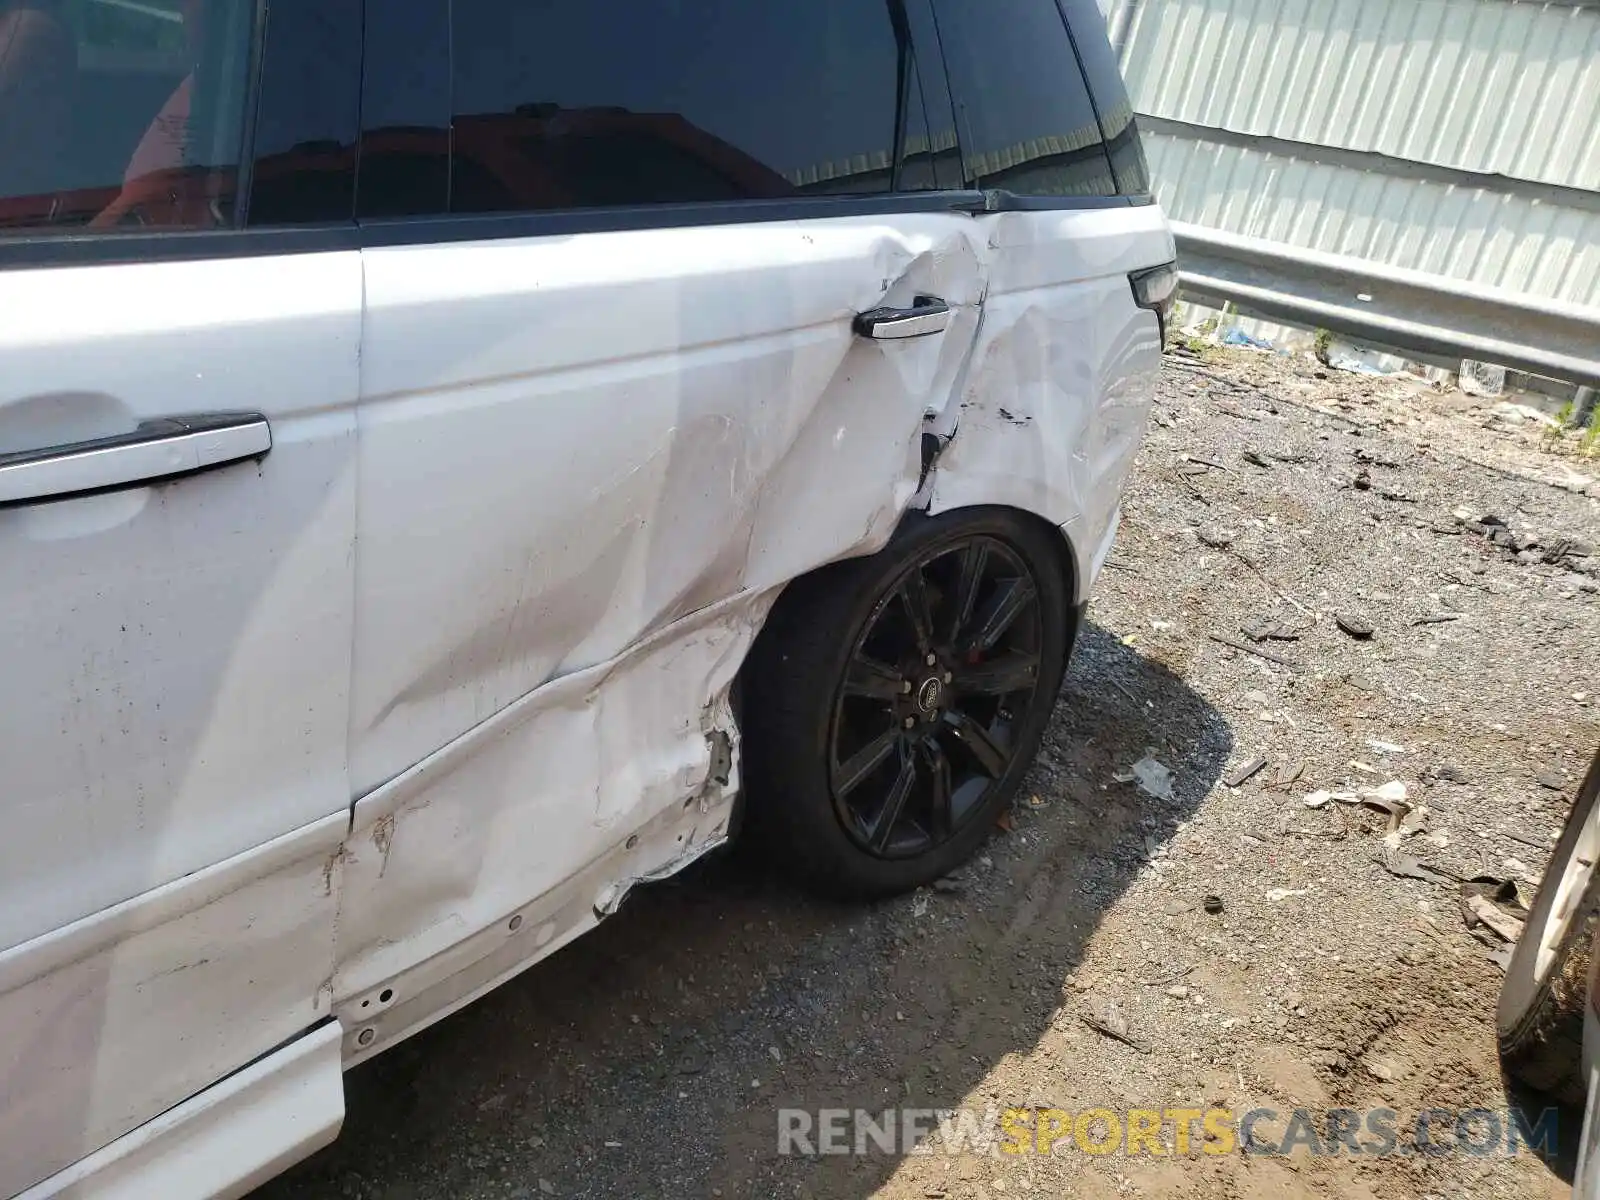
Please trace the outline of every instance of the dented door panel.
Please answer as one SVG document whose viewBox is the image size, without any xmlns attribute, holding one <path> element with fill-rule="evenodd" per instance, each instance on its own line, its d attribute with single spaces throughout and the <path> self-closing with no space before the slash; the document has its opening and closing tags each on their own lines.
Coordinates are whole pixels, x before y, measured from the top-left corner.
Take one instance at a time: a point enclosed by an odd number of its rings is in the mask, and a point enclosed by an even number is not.
<svg viewBox="0 0 1600 1200">
<path fill-rule="evenodd" d="M 433 981 L 425 964 L 564 880 L 666 810 L 700 795 L 735 735 L 726 694 L 778 586 L 823 563 L 880 547 L 923 483 L 922 434 L 950 398 L 976 331 L 983 288 L 983 237 L 970 217 L 937 213 L 754 224 L 367 250 L 351 762 L 357 790 L 339 935 L 339 1002 L 413 969 L 418 987 Z M 876 343 L 853 334 L 852 319 L 867 308 L 910 305 L 918 295 L 937 295 L 955 310 L 943 335 Z"/>
<path fill-rule="evenodd" d="M 1128 274 L 1172 260 L 1174 247 L 1159 208 L 1148 206 L 991 214 L 975 220 L 987 232 L 986 271 L 989 282 L 979 335 L 956 402 L 948 407 L 937 427 L 946 444 L 934 472 L 930 512 L 981 504 L 1004 504 L 1030 511 L 1064 528 L 1077 558 L 1079 600 L 1086 598 L 1114 531 L 1121 492 L 1147 423 L 1161 349 L 1157 319 L 1134 303 Z"/>
<path fill-rule="evenodd" d="M 759 587 L 881 542 L 916 489 L 924 411 L 942 405 L 975 326 L 982 285 L 974 223 L 958 215 L 923 215 L 612 233 L 368 250 L 361 421 L 361 484 L 352 760 L 358 795 L 391 778 L 549 679 L 610 659 L 647 632 L 747 588 L 753 560 Z M 936 293 L 964 314 L 948 334 L 894 344 L 865 342 L 851 334 L 851 318 L 872 306 L 909 303 L 919 291 Z"/>
</svg>

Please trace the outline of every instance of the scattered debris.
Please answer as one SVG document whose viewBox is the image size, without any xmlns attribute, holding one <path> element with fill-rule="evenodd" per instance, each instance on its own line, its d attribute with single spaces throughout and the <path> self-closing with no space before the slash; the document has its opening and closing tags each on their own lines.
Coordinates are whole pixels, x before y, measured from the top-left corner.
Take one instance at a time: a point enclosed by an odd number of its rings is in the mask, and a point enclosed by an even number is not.
<svg viewBox="0 0 1600 1200">
<path fill-rule="evenodd" d="M 1430 768 L 1424 774 L 1424 781 L 1429 779 L 1463 786 L 1469 782 L 1469 776 L 1465 770 L 1457 766 L 1449 764 L 1440 764 Z"/>
<path fill-rule="evenodd" d="M 1313 809 L 1319 809 L 1328 805 L 1333 798 L 1331 793 L 1325 790 L 1320 790 L 1309 794 L 1304 798 L 1303 803 L 1306 808 Z"/>
<path fill-rule="evenodd" d="M 1429 867 L 1413 856 L 1400 850 L 1391 848 L 1379 862 L 1390 874 L 1403 878 L 1413 878 L 1439 885 L 1455 882 L 1449 877 Z"/>
<path fill-rule="evenodd" d="M 1482 894 L 1469 893 L 1462 896 L 1463 915 L 1470 930 L 1476 924 L 1481 924 L 1508 942 L 1515 943 L 1520 937 L 1524 927 L 1524 922 L 1506 913 Z"/>
<path fill-rule="evenodd" d="M 1406 753 L 1405 747 L 1395 743 L 1373 738 L 1367 738 L 1365 744 L 1370 748 L 1380 753 L 1393 755 Z"/>
<path fill-rule="evenodd" d="M 1379 1054 L 1363 1058 L 1363 1065 L 1368 1073 L 1377 1079 L 1387 1082 L 1395 1082 L 1403 1080 L 1413 1072 L 1411 1066 L 1403 1060 L 1395 1056 Z"/>
<path fill-rule="evenodd" d="M 1157 799 L 1170 802 L 1175 798 L 1172 791 L 1174 776 L 1171 770 L 1151 756 L 1147 756 L 1135 763 L 1131 769 L 1132 775 L 1143 792 Z"/>
<path fill-rule="evenodd" d="M 929 907 L 929 898 L 927 892 L 919 889 L 912 898 L 911 913 L 914 918 L 922 918 L 927 914 Z"/>
<path fill-rule="evenodd" d="M 1530 847 L 1542 850 L 1549 850 L 1553 836 L 1548 834 L 1545 841 L 1540 841 L 1509 830 L 1495 830 L 1497 835 Z"/>
<path fill-rule="evenodd" d="M 1399 460 L 1383 458 L 1374 452 L 1358 446 L 1353 453 L 1353 457 L 1357 463 L 1388 469 L 1398 469 L 1403 465 Z"/>
<path fill-rule="evenodd" d="M 1481 875 L 1461 883 L 1462 896 L 1478 895 L 1506 908 L 1518 919 L 1525 919 L 1527 909 L 1515 879 Z"/>
<path fill-rule="evenodd" d="M 1258 647 L 1215 633 L 1206 635 L 1213 641 L 1233 649 L 1247 653 L 1292 670 L 1303 670 L 1303 664 L 1295 660 L 1269 652 Z"/>
<path fill-rule="evenodd" d="M 1225 549 L 1235 541 L 1237 535 L 1230 531 L 1215 527 L 1203 527 L 1198 530 L 1196 535 L 1203 544 L 1216 549 Z"/>
<path fill-rule="evenodd" d="M 1219 470 L 1232 474 L 1231 469 L 1221 462 L 1217 460 L 1203 456 L 1195 455 L 1186 455 L 1186 462 L 1207 468 Z M 1180 470 L 1186 469 L 1180 466 Z"/>
<path fill-rule="evenodd" d="M 1241 453 L 1241 458 L 1248 463 L 1269 470 L 1273 469 L 1272 464 L 1257 451 L 1253 449 L 1247 449 Z"/>
<path fill-rule="evenodd" d="M 966 885 L 964 879 L 956 875 L 949 875 L 932 881 L 932 891 L 943 894 L 956 894 L 964 891 Z"/>
<path fill-rule="evenodd" d="M 1263 769 L 1267 764 L 1268 760 L 1263 757 L 1256 757 L 1243 764 L 1225 778 L 1224 783 L 1231 788 L 1237 788 Z"/>
<path fill-rule="evenodd" d="M 1441 613 L 1422 616 L 1413 621 L 1413 625 L 1422 626 L 1450 623 L 1461 619 L 1462 614 L 1456 613 Z"/>
<path fill-rule="evenodd" d="M 1370 639 L 1376 630 L 1366 619 L 1359 615 L 1348 611 L 1340 611 L 1333 614 L 1335 621 L 1339 628 L 1352 637 L 1359 640 Z"/>
<path fill-rule="evenodd" d="M 1311 889 L 1290 889 L 1278 887 L 1267 890 L 1264 897 L 1270 902 L 1277 903 L 1288 898 L 1302 896 L 1311 894 Z"/>
<path fill-rule="evenodd" d="M 1290 626 L 1274 617 L 1266 616 L 1257 616 L 1241 626 L 1241 630 L 1250 641 L 1257 643 L 1268 640 L 1295 641 L 1300 639 L 1306 629 Z"/>
<path fill-rule="evenodd" d="M 1141 979 L 1136 982 L 1146 986 L 1159 986 L 1169 984 L 1189 974 L 1195 969 L 1194 965 L 1180 967 L 1151 979 Z"/>
<path fill-rule="evenodd" d="M 1103 1035 L 1125 1044 L 1144 1054 L 1150 1053 L 1149 1044 L 1132 1034 L 1128 1021 L 1114 1000 L 1108 1000 L 1099 1013 L 1089 1012 L 1081 1014 L 1082 1021 L 1090 1028 Z"/>
<path fill-rule="evenodd" d="M 1274 786 L 1280 788 L 1286 788 L 1296 782 L 1302 776 L 1306 763 L 1302 760 L 1289 760 L 1281 764 L 1274 782 Z"/>
<path fill-rule="evenodd" d="M 1429 825 L 1429 811 L 1425 805 L 1416 807 L 1402 817 L 1398 831 L 1402 840 L 1427 832 Z"/>
<path fill-rule="evenodd" d="M 1361 801 L 1365 804 L 1392 813 L 1399 808 L 1407 808 L 1408 790 L 1404 782 L 1392 780 L 1377 788 L 1363 790 L 1360 794 Z"/>
</svg>

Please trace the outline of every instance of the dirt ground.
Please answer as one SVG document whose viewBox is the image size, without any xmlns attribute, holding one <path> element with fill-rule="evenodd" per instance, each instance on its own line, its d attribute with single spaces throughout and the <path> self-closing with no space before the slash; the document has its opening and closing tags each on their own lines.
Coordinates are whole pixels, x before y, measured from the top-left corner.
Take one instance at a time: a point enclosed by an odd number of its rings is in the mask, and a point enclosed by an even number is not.
<svg viewBox="0 0 1600 1200">
<path fill-rule="evenodd" d="M 1067 1137 L 1052 1155 L 960 1152 L 936 1135 L 927 1154 L 779 1155 L 779 1109 L 990 1109 L 1275 1109 L 1285 1121 L 1294 1108 L 1394 1109 L 1402 1152 L 1421 1109 L 1506 1109 L 1493 1032 L 1498 938 L 1463 921 L 1457 880 L 1487 874 L 1533 888 L 1600 731 L 1600 508 L 1597 463 L 1529 414 L 1482 400 L 1246 352 L 1171 355 L 1113 559 L 1101 581 L 1045 748 L 1014 813 L 971 866 L 942 888 L 863 908 L 818 903 L 735 858 L 639 894 L 600 929 L 485 999 L 347 1076 L 349 1114 L 339 1143 L 257 1194 L 256 1200 L 702 1196 L 947 1198 L 1033 1196 L 1436 1198 L 1566 1196 L 1558 1176 L 1532 1154 L 1245 1155 L 1194 1141 L 1188 1155 L 1088 1154 Z M 1307 795 L 1371 788 L 1402 783 L 1411 817 L 1384 842 L 1392 820 L 1369 806 Z M 1170 799 L 1120 780 L 1147 753 L 1174 772 Z M 1257 756 L 1267 765 L 1235 788 L 1224 781 Z"/>
</svg>

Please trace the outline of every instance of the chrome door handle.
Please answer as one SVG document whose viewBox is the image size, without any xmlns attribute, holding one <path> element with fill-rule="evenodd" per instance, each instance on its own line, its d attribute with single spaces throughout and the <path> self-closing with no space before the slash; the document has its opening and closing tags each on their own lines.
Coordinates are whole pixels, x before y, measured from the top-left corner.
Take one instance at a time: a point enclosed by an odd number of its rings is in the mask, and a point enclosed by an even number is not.
<svg viewBox="0 0 1600 1200">
<path fill-rule="evenodd" d="M 272 445 L 270 425 L 262 413 L 194 413 L 143 421 L 131 432 L 33 450 L 0 454 L 0 507 L 59 499 L 77 495 L 145 485 L 160 480 L 201 472 L 267 454 Z"/>
<path fill-rule="evenodd" d="M 947 329 L 951 320 L 951 310 L 948 304 L 936 297 L 918 296 L 909 308 L 879 308 L 860 313 L 853 322 L 854 331 L 862 337 L 880 340 L 914 338 L 939 333 Z"/>
</svg>

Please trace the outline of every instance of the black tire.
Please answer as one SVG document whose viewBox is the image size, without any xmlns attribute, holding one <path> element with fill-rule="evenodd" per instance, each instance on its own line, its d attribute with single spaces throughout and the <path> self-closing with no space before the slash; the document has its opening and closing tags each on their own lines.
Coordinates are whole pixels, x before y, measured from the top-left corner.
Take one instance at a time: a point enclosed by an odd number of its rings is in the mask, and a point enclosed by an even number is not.
<svg viewBox="0 0 1600 1200">
<path fill-rule="evenodd" d="M 1600 810 L 1600 756 L 1598 752 L 1581 786 L 1509 964 L 1497 1008 L 1497 1034 L 1504 1067 L 1509 1077 L 1562 1103 L 1582 1105 L 1586 1089 L 1582 1058 L 1582 1033 L 1593 938 L 1600 909 L 1600 873 L 1583 860 L 1594 858 Z M 1540 946 L 1551 943 L 1553 951 L 1541 961 Z"/>
<path fill-rule="evenodd" d="M 940 878 L 970 858 L 1013 797 L 1042 740 L 1058 692 L 1075 631 L 1067 547 L 1057 531 L 1015 510 L 977 507 L 931 518 L 909 514 L 887 547 L 876 555 L 831 565 L 793 583 L 781 598 L 742 670 L 747 836 L 807 889 L 852 899 L 900 893 Z M 874 689 L 912 688 L 906 695 L 861 697 L 858 686 L 868 640 L 888 638 L 893 604 L 913 645 L 922 630 L 948 630 L 948 645 L 930 637 L 921 646 L 933 656 L 960 660 L 929 667 L 921 688 L 872 679 Z M 885 717 L 890 731 L 916 720 L 915 731 L 899 733 L 881 768 L 892 776 L 872 835 L 849 807 L 858 793 L 834 787 L 865 788 L 860 771 L 846 768 L 865 759 L 886 734 L 873 734 L 864 752 L 844 756 L 839 746 L 858 722 Z M 1031 577 L 1037 613 L 1013 618 L 1002 636 L 1026 645 L 974 650 L 1001 619 L 1008 597 L 1022 594 L 1024 577 Z M 913 572 L 925 587 L 920 625 L 911 617 Z M 1017 681 L 1018 663 L 1028 680 L 1026 692 L 984 693 Z M 992 698 L 992 724 L 983 721 Z M 991 753 L 1003 739 L 1002 758 Z"/>
</svg>

